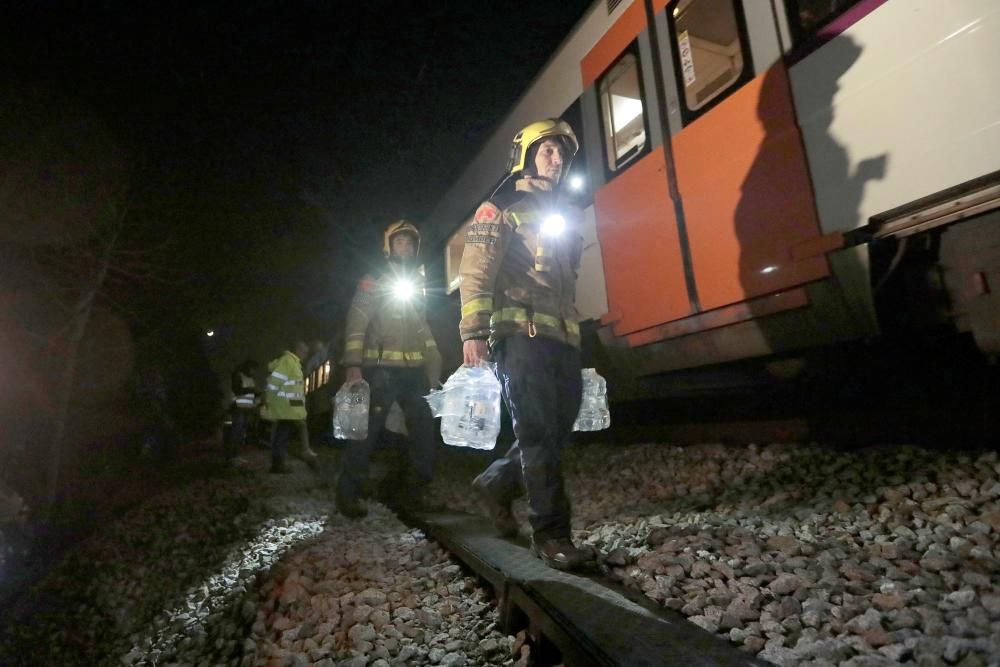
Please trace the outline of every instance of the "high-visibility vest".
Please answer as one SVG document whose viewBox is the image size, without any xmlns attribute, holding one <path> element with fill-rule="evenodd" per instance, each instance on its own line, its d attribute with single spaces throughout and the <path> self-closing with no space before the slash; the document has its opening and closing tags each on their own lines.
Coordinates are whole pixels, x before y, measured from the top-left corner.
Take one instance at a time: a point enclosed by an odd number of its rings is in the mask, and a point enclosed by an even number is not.
<svg viewBox="0 0 1000 667">
<path fill-rule="evenodd" d="M 272 421 L 283 420 L 302 420 L 306 419 L 305 390 L 301 361 L 292 351 L 285 351 L 281 356 L 268 364 L 269 373 L 266 386 L 266 404 L 261 412 L 262 418 Z"/>
<path fill-rule="evenodd" d="M 239 409 L 253 409 L 255 402 L 255 390 L 256 388 L 254 379 L 250 376 L 238 371 L 238 378 L 233 378 L 239 381 L 239 389 L 235 395 L 234 402 L 235 406 Z"/>
</svg>

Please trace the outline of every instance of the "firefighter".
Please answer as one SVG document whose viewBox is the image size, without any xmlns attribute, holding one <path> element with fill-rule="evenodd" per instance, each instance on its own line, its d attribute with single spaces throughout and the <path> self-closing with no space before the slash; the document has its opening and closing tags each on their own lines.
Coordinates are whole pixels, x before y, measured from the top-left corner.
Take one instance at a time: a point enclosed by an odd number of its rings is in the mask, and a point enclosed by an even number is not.
<svg viewBox="0 0 1000 667">
<path fill-rule="evenodd" d="M 571 542 L 570 507 L 565 491 L 560 459 L 580 407 L 582 389 L 579 327 L 574 303 L 576 277 L 582 251 L 582 212 L 562 199 L 559 187 L 579 144 L 567 122 L 551 118 L 528 125 L 514 137 L 506 180 L 490 199 L 479 206 L 467 233 L 460 269 L 461 313 L 460 329 L 465 366 L 474 366 L 491 356 L 495 362 L 504 400 L 511 415 L 516 439 L 514 445 L 474 480 L 473 488 L 501 536 L 516 535 L 518 527 L 509 507 L 514 498 L 527 491 L 533 552 L 550 567 L 567 570 L 582 567 L 591 557 Z"/>
<path fill-rule="evenodd" d="M 371 454 L 384 429 L 387 415 L 393 403 L 397 401 L 404 414 L 409 435 L 409 469 L 393 503 L 398 509 L 419 509 L 423 493 L 433 474 L 435 440 L 432 414 L 423 396 L 440 381 L 441 358 L 424 314 L 423 283 L 417 262 L 421 237 L 416 227 L 404 219 L 390 225 L 384 232 L 383 252 L 387 260 L 379 275 L 365 275 L 357 286 L 347 318 L 345 350 L 342 362 L 346 369 L 346 383 L 353 384 L 365 378 L 371 389 L 368 434 L 365 440 L 349 441 L 336 491 L 336 503 L 340 512 L 351 519 L 366 516 L 367 510 L 360 502 L 361 485 L 367 480 Z"/>
<path fill-rule="evenodd" d="M 271 436 L 271 465 L 270 472 L 282 474 L 290 472 L 286 462 L 287 456 L 287 445 L 292 436 L 298 432 L 300 422 L 306 421 L 305 391 L 302 360 L 309 351 L 305 341 L 298 341 L 292 347 L 270 362 L 268 366 L 269 373 L 261 411 L 261 418 L 273 422 Z"/>
</svg>

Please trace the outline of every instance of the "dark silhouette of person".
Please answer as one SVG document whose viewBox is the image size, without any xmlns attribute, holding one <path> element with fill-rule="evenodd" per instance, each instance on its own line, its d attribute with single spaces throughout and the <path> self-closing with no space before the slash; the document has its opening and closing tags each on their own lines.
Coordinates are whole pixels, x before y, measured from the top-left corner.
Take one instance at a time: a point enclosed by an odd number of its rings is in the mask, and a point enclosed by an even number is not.
<svg viewBox="0 0 1000 667">
<path fill-rule="evenodd" d="M 835 113 L 834 103 L 840 79 L 859 57 L 862 49 L 847 36 L 839 36 L 823 47 L 822 57 L 826 66 L 816 69 L 809 84 L 813 91 L 822 91 L 823 105 L 812 115 L 800 118 L 789 112 L 790 86 L 787 68 L 777 64 L 765 74 L 758 106 L 758 114 L 766 135 L 743 183 L 735 218 L 735 230 L 740 246 L 739 272 L 745 299 L 752 299 L 795 286 L 801 280 L 787 277 L 792 265 L 791 248 L 799 243 L 821 235 L 816 207 L 813 182 L 828 187 L 830 183 L 837 183 L 837 220 L 824 220 L 836 228 L 855 227 L 861 223 L 859 209 L 866 182 L 884 177 L 886 155 L 864 160 L 852 169 L 847 151 L 829 132 Z M 801 333 L 787 327 L 784 319 L 763 317 L 756 320 L 771 352 L 781 352 L 801 338 Z M 815 155 L 812 163 L 797 163 L 806 157 L 798 122 L 811 127 L 823 126 L 827 130 L 819 138 L 811 137 L 809 151 Z M 815 216 L 818 221 L 813 230 L 805 218 Z"/>
</svg>

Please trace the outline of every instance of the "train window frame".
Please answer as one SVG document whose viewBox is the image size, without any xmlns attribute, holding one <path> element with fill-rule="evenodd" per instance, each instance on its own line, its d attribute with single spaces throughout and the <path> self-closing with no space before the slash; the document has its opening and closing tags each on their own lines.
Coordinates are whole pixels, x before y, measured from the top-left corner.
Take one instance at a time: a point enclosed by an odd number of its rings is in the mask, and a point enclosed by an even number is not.
<svg viewBox="0 0 1000 667">
<path fill-rule="evenodd" d="M 645 89 L 641 56 L 637 39 L 627 46 L 622 52 L 596 80 L 595 87 L 598 97 L 598 108 L 603 156 L 602 162 L 607 182 L 611 180 L 650 152 L 652 148 L 652 138 L 650 129 L 648 96 Z M 615 146 L 611 143 L 614 134 L 609 133 L 605 99 L 607 93 L 603 89 L 609 76 L 616 73 L 624 60 L 630 57 L 634 59 L 635 70 L 639 91 L 639 98 L 642 105 L 641 117 L 645 138 L 639 149 L 622 157 L 614 156 L 614 164 L 610 163 Z M 620 72 L 615 80 L 621 77 Z"/>
<path fill-rule="evenodd" d="M 825 16 L 822 20 L 807 29 L 802 24 L 800 10 L 800 0 L 784 0 L 784 6 L 788 23 L 792 36 L 793 43 L 796 48 L 815 39 L 820 32 L 830 24 L 855 7 L 862 0 L 847 0 L 843 6 Z"/>
<path fill-rule="evenodd" d="M 746 19 L 742 4 L 739 0 L 721 0 L 728 1 L 735 19 L 740 52 L 742 59 L 742 69 L 738 75 L 703 104 L 694 109 L 689 108 L 684 80 L 684 68 L 681 59 L 678 28 L 675 13 L 683 0 L 672 0 L 667 7 L 668 37 L 671 41 L 671 55 L 674 66 L 674 78 L 683 125 L 686 126 L 713 109 L 754 78 L 754 70 Z M 701 0 L 690 0 L 695 3 Z"/>
<path fill-rule="evenodd" d="M 563 175 L 560 185 L 560 190 L 569 201 L 581 208 L 585 208 L 591 205 L 593 201 L 593 185 L 588 168 L 587 145 L 583 124 L 582 95 L 566 108 L 558 117 L 569 124 L 576 135 L 578 143 L 578 149 L 571 162 L 570 167 Z M 578 187 L 574 187 L 573 182 L 576 178 L 581 179 Z"/>
</svg>

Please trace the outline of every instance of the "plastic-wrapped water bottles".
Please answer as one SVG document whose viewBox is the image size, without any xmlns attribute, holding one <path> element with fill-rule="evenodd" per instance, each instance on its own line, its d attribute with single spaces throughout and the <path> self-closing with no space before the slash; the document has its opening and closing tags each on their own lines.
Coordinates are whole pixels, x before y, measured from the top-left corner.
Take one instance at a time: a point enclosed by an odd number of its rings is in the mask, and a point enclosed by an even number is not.
<svg viewBox="0 0 1000 667">
<path fill-rule="evenodd" d="M 447 444 L 488 450 L 494 448 L 500 429 L 500 385 L 489 363 L 473 368 L 461 367 L 448 378 L 441 391 L 435 392 L 426 397 L 434 415 L 442 417 L 441 432 L 443 441 Z"/>
<path fill-rule="evenodd" d="M 610 428 L 610 413 L 607 399 L 605 379 L 592 368 L 582 369 L 583 390 L 580 411 L 573 427 L 573 431 L 595 431 Z"/>
<path fill-rule="evenodd" d="M 334 412 L 333 421 L 334 437 L 338 439 L 363 440 L 367 437 L 370 399 L 370 387 L 366 381 L 362 380 L 353 384 L 345 383 L 337 392 L 334 399 Z"/>
</svg>

